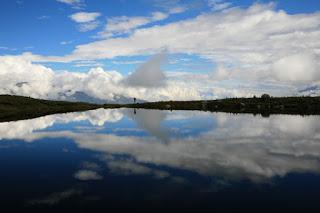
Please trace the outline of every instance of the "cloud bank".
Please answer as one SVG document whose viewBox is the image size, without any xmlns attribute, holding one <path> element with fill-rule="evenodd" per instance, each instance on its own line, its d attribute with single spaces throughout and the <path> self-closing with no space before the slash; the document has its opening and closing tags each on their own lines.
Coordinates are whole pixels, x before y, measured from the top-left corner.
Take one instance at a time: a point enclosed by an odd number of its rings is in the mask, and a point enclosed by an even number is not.
<svg viewBox="0 0 320 213">
<path fill-rule="evenodd" d="M 86 93 L 89 96 L 105 100 L 116 100 L 118 96 L 130 97 L 134 97 L 145 100 L 164 100 L 177 99 L 181 100 L 192 99 L 198 99 L 200 95 L 196 88 L 186 86 L 184 82 L 176 82 L 176 80 L 169 80 L 165 79 L 164 75 L 160 68 L 160 66 L 164 59 L 165 54 L 160 54 L 153 57 L 128 77 L 124 76 L 120 73 L 116 71 L 107 71 L 100 67 L 90 69 L 87 73 L 71 72 L 55 72 L 51 69 L 39 64 L 35 64 L 26 58 L 19 56 L 10 56 L 0 57 L 0 94 L 10 94 L 28 96 L 36 98 L 53 99 L 59 99 L 74 94 L 78 91 Z M 163 84 L 164 80 L 167 83 Z"/>
<path fill-rule="evenodd" d="M 61 60 L 112 58 L 118 56 L 124 56 L 146 54 L 157 52 L 165 47 L 171 53 L 190 53 L 200 55 L 216 62 L 227 63 L 232 63 L 238 66 L 261 66 L 269 65 L 282 58 L 302 51 L 309 50 L 319 58 L 319 44 L 318 40 L 320 32 L 320 13 L 290 15 L 281 10 L 276 10 L 274 4 L 255 4 L 248 8 L 233 8 L 226 11 L 208 13 L 202 14 L 194 18 L 164 25 L 158 25 L 146 28 L 136 29 L 133 33 L 126 37 L 106 39 L 82 45 L 77 46 L 72 54 L 62 57 Z"/>
<path fill-rule="evenodd" d="M 18 57 L 1 57 L 0 62 L 2 79 L 8 79 L 1 84 L 0 93 L 29 95 L 35 97 L 45 97 L 54 98 L 63 93 L 71 94 L 77 91 L 83 91 L 94 97 L 111 99 L 117 96 L 135 97 L 147 100 L 164 100 L 177 99 L 182 100 L 204 98 L 222 98 L 228 96 L 246 96 L 257 95 L 267 92 L 273 95 L 294 95 L 303 87 L 320 84 L 319 66 L 320 62 L 320 13 L 300 14 L 289 14 L 282 10 L 277 10 L 275 4 L 254 4 L 247 8 L 230 7 L 227 1 L 209 1 L 214 10 L 192 18 L 160 25 L 155 25 L 148 27 L 148 23 L 165 19 L 173 12 L 161 13 L 154 13 L 149 17 L 117 17 L 109 19 L 104 30 L 99 35 L 101 40 L 77 46 L 71 54 L 63 56 L 43 56 L 26 53 Z M 212 62 L 216 67 L 210 74 L 189 74 L 183 73 L 164 76 L 159 67 L 160 59 L 154 59 L 143 65 L 127 78 L 116 71 L 106 71 L 99 67 L 91 69 L 86 74 L 66 72 L 58 74 L 46 67 L 31 62 L 64 62 L 113 58 L 120 56 L 148 55 L 158 53 L 165 48 L 169 54 L 181 53 L 198 56 Z M 75 18 L 80 24 L 84 24 L 82 31 L 87 31 L 96 27 L 95 23 L 98 13 L 93 16 Z M 27 73 L 34 73 L 31 78 Z"/>
</svg>

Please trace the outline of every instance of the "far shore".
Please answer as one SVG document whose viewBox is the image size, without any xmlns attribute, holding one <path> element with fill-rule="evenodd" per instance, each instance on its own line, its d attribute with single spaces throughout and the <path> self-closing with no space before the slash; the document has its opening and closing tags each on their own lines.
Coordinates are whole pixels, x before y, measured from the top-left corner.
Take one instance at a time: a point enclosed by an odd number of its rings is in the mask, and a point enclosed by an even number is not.
<svg viewBox="0 0 320 213">
<path fill-rule="evenodd" d="M 142 103 L 122 104 L 105 104 L 101 105 L 79 102 L 53 101 L 36 99 L 28 97 L 7 95 L 0 95 L 0 122 L 13 121 L 25 119 L 29 119 L 52 114 L 72 112 L 91 110 L 101 108 L 109 109 L 116 108 L 152 109 L 163 110 L 195 110 L 215 112 L 242 113 L 260 114 L 266 117 L 272 114 L 312 115 L 320 115 L 320 97 L 272 97 L 265 95 L 261 97 L 243 98 L 232 98 L 216 100 L 175 101 L 146 102 Z"/>
</svg>

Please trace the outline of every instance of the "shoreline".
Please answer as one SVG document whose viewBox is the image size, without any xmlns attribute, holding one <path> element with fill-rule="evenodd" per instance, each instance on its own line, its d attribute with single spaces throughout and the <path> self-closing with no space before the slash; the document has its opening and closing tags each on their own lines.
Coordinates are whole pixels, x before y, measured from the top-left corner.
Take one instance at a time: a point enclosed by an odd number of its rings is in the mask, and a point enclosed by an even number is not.
<svg viewBox="0 0 320 213">
<path fill-rule="evenodd" d="M 74 112 L 91 110 L 101 108 L 109 109 L 118 108 L 152 109 L 163 110 L 192 110 L 214 112 L 218 112 L 233 113 L 237 114 L 241 113 L 260 114 L 265 117 L 267 117 L 272 114 L 310 115 L 320 115 L 320 97 L 271 97 L 237 98 L 232 98 L 213 100 L 180 101 L 169 101 L 151 102 L 127 104 L 104 104 L 102 105 L 79 102 L 56 101 L 36 99 L 22 96 L 0 95 L 0 122 L 4 122 L 28 119 L 39 117 L 52 114 Z"/>
</svg>

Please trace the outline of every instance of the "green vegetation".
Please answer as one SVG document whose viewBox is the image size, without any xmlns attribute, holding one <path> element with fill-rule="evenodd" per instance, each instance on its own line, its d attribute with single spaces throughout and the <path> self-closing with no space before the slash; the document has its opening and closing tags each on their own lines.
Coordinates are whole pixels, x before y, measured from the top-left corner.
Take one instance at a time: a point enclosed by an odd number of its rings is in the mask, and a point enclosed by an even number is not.
<svg viewBox="0 0 320 213">
<path fill-rule="evenodd" d="M 110 104 L 100 105 L 77 102 L 54 101 L 42 100 L 19 96 L 0 95 L 0 122 L 34 118 L 51 114 L 61 113 L 90 110 L 100 108 L 118 108 L 122 107 L 127 108 L 141 108 L 148 109 L 171 110 L 199 110 L 217 112 L 242 113 L 247 113 L 260 114 L 264 116 L 268 116 L 271 114 L 289 114 L 312 115 L 320 115 L 320 97 L 271 97 L 265 94 L 260 98 L 233 98 L 217 100 L 182 101 L 173 101 L 153 102 L 126 104 Z"/>
<path fill-rule="evenodd" d="M 28 119 L 56 113 L 62 113 L 78 111 L 84 111 L 98 108 L 102 107 L 99 105 L 90 104 L 84 103 L 78 103 L 58 101 L 52 101 L 35 99 L 27 97 L 17 96 L 4 95 L 0 95 L 0 122 L 24 119 Z"/>
<path fill-rule="evenodd" d="M 263 114 L 261 115 L 266 116 L 273 114 L 289 114 L 312 115 L 320 115 L 320 97 L 271 97 L 265 93 L 261 98 L 233 98 L 217 100 L 213 100 L 185 101 L 175 101 L 153 102 L 141 103 L 124 105 L 124 107 L 133 108 L 158 109 L 163 110 L 200 110 L 216 112 L 243 113 Z"/>
</svg>

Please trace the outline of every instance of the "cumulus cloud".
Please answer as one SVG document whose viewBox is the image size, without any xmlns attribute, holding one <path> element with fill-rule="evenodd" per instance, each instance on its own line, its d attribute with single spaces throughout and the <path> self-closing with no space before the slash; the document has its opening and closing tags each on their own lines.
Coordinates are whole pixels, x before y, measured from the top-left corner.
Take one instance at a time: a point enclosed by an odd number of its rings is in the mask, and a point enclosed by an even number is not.
<svg viewBox="0 0 320 213">
<path fill-rule="evenodd" d="M 161 65 L 165 62 L 166 58 L 166 52 L 162 52 L 154 56 L 148 61 L 140 66 L 136 71 L 129 75 L 126 81 L 129 85 L 137 87 L 158 87 L 163 86 L 165 78 L 165 76 L 162 70 L 161 69 Z"/>
<path fill-rule="evenodd" d="M 166 24 L 165 25 L 142 28 L 137 29 L 125 37 L 108 38 L 103 40 L 77 46 L 75 50 L 69 55 L 59 58 L 47 58 L 47 60 L 65 61 L 70 61 L 78 59 L 93 59 L 112 58 L 118 56 L 128 56 L 155 53 L 164 48 L 170 53 L 186 53 L 199 55 L 210 60 L 214 63 L 228 64 L 239 69 L 246 70 L 242 73 L 237 74 L 251 76 L 251 72 L 255 72 L 256 78 L 274 78 L 273 71 L 273 64 L 279 60 L 301 52 L 309 51 L 313 52 L 315 58 L 319 61 L 319 47 L 320 26 L 319 21 L 320 17 L 320 13 L 302 14 L 289 14 L 282 10 L 276 10 L 275 4 L 255 4 L 247 8 L 233 8 L 223 11 L 219 11 L 202 14 L 194 18 Z M 304 59 L 304 57 L 296 59 L 299 61 Z M 40 60 L 46 60 L 43 56 Z"/>
<path fill-rule="evenodd" d="M 85 32 L 93 30 L 98 27 L 99 23 L 99 22 L 95 20 L 100 16 L 101 16 L 101 14 L 97 12 L 77 12 L 79 13 L 75 13 L 69 16 L 74 22 L 79 23 L 79 31 L 84 32 Z"/>
<path fill-rule="evenodd" d="M 231 74 L 229 70 L 223 65 L 219 65 L 212 74 L 213 79 L 218 80 L 226 80 L 231 78 Z"/>
<path fill-rule="evenodd" d="M 72 54 L 61 57 L 57 56 L 46 57 L 25 53 L 21 57 L 30 62 L 21 62 L 29 65 L 29 71 L 20 66 L 20 59 L 10 65 L 6 62 L 1 72 L 6 74 L 2 79 L 8 79 L 0 89 L 1 93 L 20 94 L 36 97 L 52 97 L 60 92 L 64 93 L 70 90 L 72 94 L 76 91 L 83 91 L 95 97 L 106 99 L 113 98 L 118 95 L 140 98 L 146 100 L 156 100 L 212 98 L 240 95 L 246 96 L 268 92 L 274 95 L 291 95 L 296 93 L 301 86 L 317 83 L 320 79 L 318 70 L 320 58 L 320 45 L 319 41 L 320 31 L 320 13 L 302 14 L 289 14 L 284 11 L 276 9 L 274 4 L 255 4 L 247 8 L 232 8 L 222 11 L 209 12 L 190 19 L 152 27 L 140 28 L 140 24 L 131 24 L 131 18 L 115 21 L 110 29 L 111 34 L 128 32 L 128 35 L 119 37 L 110 37 L 94 42 L 77 46 Z M 199 74 L 170 77 L 165 77 L 160 68 L 161 60 L 155 59 L 141 66 L 127 78 L 116 71 L 106 71 L 101 68 L 95 68 L 86 73 L 67 73 L 53 74 L 51 70 L 43 66 L 33 64 L 29 61 L 57 61 L 64 62 L 78 60 L 92 60 L 145 54 L 157 53 L 165 48 L 169 53 L 180 53 L 195 54 L 218 65 L 216 69 L 209 75 Z M 24 70 L 25 79 L 19 77 L 15 79 L 15 66 L 18 66 L 17 70 Z M 36 74 L 32 82 L 27 72 L 34 72 L 30 69 L 47 70 Z M 36 82 L 43 84 L 44 89 L 36 91 Z M 164 18 L 164 14 L 158 14 L 153 16 L 159 19 Z M 221 84 L 220 79 L 230 83 L 228 86 Z M 41 77 L 40 82 L 39 73 L 47 73 Z M 237 84 L 231 81 L 237 79 Z M 18 84 L 22 82 L 29 82 L 26 84 Z"/>
<path fill-rule="evenodd" d="M 282 81 L 302 82 L 306 82 L 319 81 L 320 79 L 320 73 L 319 68 L 320 64 L 318 59 L 316 55 L 311 53 L 302 53 L 286 56 L 276 61 L 273 65 L 273 72 L 276 78 Z"/>
<path fill-rule="evenodd" d="M 162 84 L 165 79 L 160 67 L 165 54 L 162 53 L 153 57 L 129 77 L 124 76 L 120 73 L 116 71 L 107 71 L 99 67 L 90 69 L 87 73 L 73 72 L 66 71 L 57 73 L 50 69 L 42 65 L 32 63 L 27 57 L 17 56 L 0 57 L 0 94 L 11 94 L 29 96 L 36 98 L 53 99 L 58 99 L 75 94 L 77 91 L 86 93 L 87 95 L 104 100 L 116 100 L 118 96 L 130 97 L 134 97 L 145 100 L 176 100 L 199 99 L 200 95 L 196 88 L 192 87 L 188 87 L 186 82 L 179 82 L 175 80 L 166 81 L 166 84 Z"/>
<path fill-rule="evenodd" d="M 48 95 L 52 89 L 52 85 L 54 78 L 55 73 L 51 69 L 41 65 L 31 63 L 31 62 L 20 57 L 13 57 L 15 56 L 8 57 L 4 56 L 0 56 L 0 77 L 1 75 L 0 83 L 1 81 L 0 92 L 2 94 L 17 94 L 27 96 L 48 98 Z"/>
<path fill-rule="evenodd" d="M 36 98 L 51 99 L 59 99 L 64 100 L 78 92 L 82 92 L 91 97 L 109 101 L 117 101 L 119 97 L 136 98 L 149 101 L 170 100 L 187 100 L 208 98 L 219 98 L 239 96 L 246 97 L 256 95 L 261 95 L 267 91 L 273 95 L 288 95 L 296 93 L 295 87 L 285 85 L 257 83 L 239 84 L 231 79 L 234 75 L 234 71 L 221 65 L 217 73 L 213 72 L 210 74 L 201 74 L 174 72 L 166 72 L 166 75 L 161 69 L 162 60 L 165 58 L 166 53 L 160 53 L 149 60 L 129 76 L 125 76 L 116 71 L 105 70 L 101 67 L 91 68 L 85 73 L 81 72 L 54 72 L 53 70 L 42 65 L 32 63 L 27 57 L 17 56 L 12 56 L 0 57 L 0 94 L 9 94 L 29 96 Z M 78 66 L 87 66 L 93 63 L 88 61 Z"/>
</svg>

